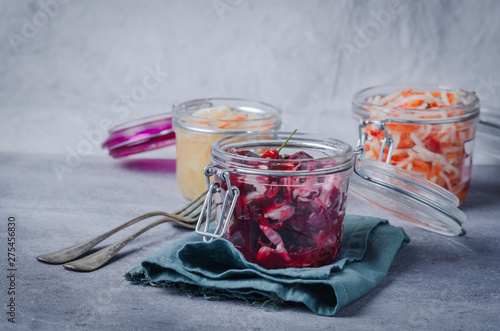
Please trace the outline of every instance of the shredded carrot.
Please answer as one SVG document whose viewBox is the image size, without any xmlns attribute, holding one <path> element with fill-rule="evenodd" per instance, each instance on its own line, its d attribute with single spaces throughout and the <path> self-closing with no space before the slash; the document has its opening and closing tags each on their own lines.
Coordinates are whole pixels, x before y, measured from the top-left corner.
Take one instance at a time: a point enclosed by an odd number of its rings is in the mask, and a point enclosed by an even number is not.
<svg viewBox="0 0 500 331">
<path fill-rule="evenodd" d="M 462 152 L 457 152 L 453 153 L 448 153 L 446 156 L 447 159 L 450 160 L 451 160 L 461 157 Z"/>
<path fill-rule="evenodd" d="M 450 103 L 452 103 L 454 99 L 454 95 L 451 93 L 447 93 L 447 96 Z"/>
<path fill-rule="evenodd" d="M 396 162 L 397 163 L 398 163 L 406 159 L 407 159 L 408 155 L 406 154 L 407 155 L 402 154 L 398 154 L 396 155 L 392 155 L 391 160 L 392 161 Z"/>
<path fill-rule="evenodd" d="M 430 167 L 429 163 L 418 159 L 413 159 L 412 162 L 415 165 L 413 166 L 418 166 L 420 168 L 425 170 L 422 171 L 427 173 L 429 171 Z"/>
<path fill-rule="evenodd" d="M 413 89 L 411 88 L 406 91 L 402 91 L 401 93 L 405 98 L 411 95 L 413 91 Z"/>
<path fill-rule="evenodd" d="M 421 105 L 425 103 L 424 102 L 423 100 L 417 100 L 412 102 L 407 105 L 408 108 L 413 108 L 421 106 Z"/>
<path fill-rule="evenodd" d="M 219 126 L 220 129 L 222 129 L 230 125 L 231 124 L 233 124 L 231 122 L 227 122 Z"/>
<path fill-rule="evenodd" d="M 373 159 L 379 160 L 377 159 L 379 159 L 379 155 L 380 156 L 378 151 L 374 149 L 371 150 L 371 151 L 373 154 Z"/>
<path fill-rule="evenodd" d="M 393 152 L 390 163 L 417 174 L 447 189 L 462 199 L 465 195 L 464 190 L 468 190 L 468 184 L 463 184 L 462 162 L 464 157 L 464 144 L 474 136 L 474 131 L 470 130 L 469 123 L 460 122 L 447 124 L 422 124 L 387 122 L 386 127 L 396 143 Z M 415 109 L 415 118 L 428 120 L 437 119 L 463 114 L 464 110 L 457 108 L 461 103 L 459 90 L 454 93 L 446 91 L 421 91 L 415 92 L 412 88 L 392 95 L 374 97 L 372 100 L 382 100 L 379 104 L 394 108 Z M 370 138 L 365 144 L 365 154 L 367 158 L 379 159 L 385 132 L 379 130 L 377 126 L 372 125 L 364 128 Z M 436 112 L 418 113 L 421 109 L 426 110 L 432 109 Z M 454 107 L 452 111 L 444 113 L 441 109 Z M 391 117 L 398 118 L 399 114 L 395 111 L 391 113 Z M 388 147 L 384 150 L 383 161 L 387 157 Z"/>
<path fill-rule="evenodd" d="M 404 138 L 406 139 L 401 139 L 399 143 L 395 148 L 402 149 L 410 148 L 416 145 L 415 144 L 410 138 Z"/>
<path fill-rule="evenodd" d="M 419 173 L 427 173 L 428 169 L 427 167 L 422 167 L 418 165 L 414 165 L 416 164 L 414 163 L 412 168 L 411 171 Z"/>
<path fill-rule="evenodd" d="M 408 132 L 410 128 L 413 129 L 413 127 L 409 126 L 407 125 L 409 124 L 399 123 L 387 123 L 387 127 L 390 131 L 407 132 Z"/>
<path fill-rule="evenodd" d="M 434 166 L 433 171 L 432 175 L 437 176 L 441 173 L 442 167 L 443 166 L 439 163 L 438 163 Z"/>
</svg>

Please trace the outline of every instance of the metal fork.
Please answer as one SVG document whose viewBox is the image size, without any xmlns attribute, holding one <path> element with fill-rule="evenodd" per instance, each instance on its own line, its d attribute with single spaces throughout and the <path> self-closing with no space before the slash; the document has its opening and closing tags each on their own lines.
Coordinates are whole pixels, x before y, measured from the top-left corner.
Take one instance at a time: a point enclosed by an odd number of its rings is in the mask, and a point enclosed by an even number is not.
<svg viewBox="0 0 500 331">
<path fill-rule="evenodd" d="M 104 250 L 109 250 L 108 255 L 112 253 L 108 259 L 93 269 L 89 269 L 88 271 L 94 270 L 101 266 L 114 256 L 118 251 L 131 241 L 141 234 L 158 225 L 170 221 L 187 228 L 194 229 L 202 206 L 206 197 L 207 192 L 204 192 L 183 208 L 173 213 L 168 213 L 160 211 L 152 212 L 137 217 L 125 223 L 98 236 L 73 246 L 54 252 L 36 257 L 40 261 L 53 264 L 59 264 L 71 261 L 81 256 L 90 250 L 99 243 L 116 233 L 129 226 L 147 218 L 155 216 L 165 216 L 121 241 L 104 249 L 86 257 L 85 259 L 102 254 Z M 69 269 L 78 270 L 77 267 L 72 267 L 68 263 L 65 267 Z"/>
</svg>

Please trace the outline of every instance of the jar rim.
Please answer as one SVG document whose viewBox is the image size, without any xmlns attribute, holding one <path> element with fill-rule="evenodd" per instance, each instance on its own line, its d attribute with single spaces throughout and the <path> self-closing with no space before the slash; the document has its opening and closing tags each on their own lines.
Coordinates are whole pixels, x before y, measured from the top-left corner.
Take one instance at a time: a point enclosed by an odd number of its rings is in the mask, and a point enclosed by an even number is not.
<svg viewBox="0 0 500 331">
<path fill-rule="evenodd" d="M 478 97 L 472 92 L 459 88 L 444 85 L 424 84 L 387 84 L 368 87 L 359 91 L 354 94 L 352 104 L 354 117 L 363 118 L 369 117 L 375 109 L 379 117 L 391 122 L 429 124 L 436 123 L 449 123 L 470 120 L 479 117 L 480 102 Z M 367 101 L 369 97 L 380 95 L 388 95 L 396 92 L 411 89 L 419 92 L 442 90 L 449 92 L 459 91 L 460 97 L 466 101 L 466 104 L 457 104 L 456 106 L 431 109 L 423 109 L 396 107 L 380 105 Z M 446 113 L 447 117 L 428 119 L 434 116 L 438 114 Z M 392 114 L 398 114 L 397 118 Z M 418 113 L 418 117 L 414 116 Z"/>
<path fill-rule="evenodd" d="M 275 130 L 281 126 L 281 110 L 273 105 L 264 102 L 241 98 L 217 97 L 212 98 L 204 98 L 191 100 L 178 104 L 174 104 L 172 108 L 174 127 L 179 127 L 187 130 L 208 133 L 213 133 L 234 134 L 254 132 L 258 128 L 260 132 L 264 129 Z M 193 116 L 195 112 L 201 109 L 208 108 L 221 107 L 222 106 L 228 106 L 232 109 L 244 113 L 258 114 L 256 118 L 251 118 L 243 120 L 223 120 L 227 123 L 239 123 L 244 122 L 243 128 L 238 130 L 230 129 L 222 129 L 215 125 L 222 120 L 203 117 Z M 187 118 L 197 120 L 197 124 L 182 122 Z"/>
<path fill-rule="evenodd" d="M 219 139 L 213 143 L 211 154 L 211 164 L 222 168 L 229 169 L 233 172 L 239 172 L 248 174 L 282 176 L 295 176 L 314 175 L 334 173 L 352 169 L 354 159 L 352 146 L 338 139 L 307 133 L 295 133 L 285 146 L 283 150 L 296 150 L 303 149 L 320 157 L 313 156 L 312 158 L 294 159 L 289 161 L 311 162 L 315 165 L 313 170 L 271 170 L 279 164 L 287 161 L 287 159 L 264 159 L 257 157 L 248 156 L 231 153 L 230 149 L 235 148 L 239 149 L 260 148 L 265 147 L 278 149 L 291 134 L 291 132 L 276 131 L 274 132 L 265 132 L 233 135 Z"/>
</svg>

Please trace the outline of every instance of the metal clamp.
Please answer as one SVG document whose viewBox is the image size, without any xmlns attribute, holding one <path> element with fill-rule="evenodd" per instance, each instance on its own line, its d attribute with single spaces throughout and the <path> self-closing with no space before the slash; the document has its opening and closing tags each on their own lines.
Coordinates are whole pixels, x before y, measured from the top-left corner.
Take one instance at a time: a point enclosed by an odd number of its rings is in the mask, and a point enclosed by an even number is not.
<svg viewBox="0 0 500 331">
<path fill-rule="evenodd" d="M 363 136 L 358 143 L 358 144 L 353 153 L 355 157 L 353 168 L 353 171 L 358 175 L 363 178 L 367 179 L 364 175 L 359 172 L 357 168 L 358 164 L 359 163 L 360 163 L 363 157 L 365 152 L 364 141 Z M 366 133 L 364 133 L 364 136 L 366 136 Z"/>
<path fill-rule="evenodd" d="M 370 124 L 376 125 L 380 131 L 384 131 L 385 137 L 381 141 L 382 144 L 379 157 L 379 161 L 382 161 L 383 159 L 385 148 L 387 147 L 389 148 L 387 156 L 386 163 L 390 163 L 392 156 L 394 146 L 392 137 L 390 135 L 386 125 L 386 120 L 382 121 L 361 119 L 358 127 L 358 131 L 359 139 L 357 147 L 363 146 L 363 155 L 364 153 L 364 147 L 366 140 L 371 140 L 371 139 L 366 132 L 363 132 L 363 128 Z M 357 160 L 360 160 L 359 156 Z"/>
<path fill-rule="evenodd" d="M 198 234 L 203 235 L 203 240 L 208 242 L 216 238 L 221 238 L 226 232 L 234 210 L 240 192 L 238 188 L 231 185 L 229 171 L 214 168 L 212 164 L 210 164 L 205 167 L 204 172 L 206 178 L 208 190 L 200 215 L 197 222 L 195 230 Z M 221 180 L 226 182 L 227 186 L 227 189 L 221 209 L 217 211 L 218 217 L 216 218 L 214 231 L 210 232 L 211 228 L 213 228 L 210 223 L 212 210 L 213 196 L 214 193 L 221 193 L 222 190 L 219 183 L 216 182 L 210 183 L 210 176 L 217 175 Z M 203 223 L 205 223 L 204 229 L 200 229 Z"/>
</svg>

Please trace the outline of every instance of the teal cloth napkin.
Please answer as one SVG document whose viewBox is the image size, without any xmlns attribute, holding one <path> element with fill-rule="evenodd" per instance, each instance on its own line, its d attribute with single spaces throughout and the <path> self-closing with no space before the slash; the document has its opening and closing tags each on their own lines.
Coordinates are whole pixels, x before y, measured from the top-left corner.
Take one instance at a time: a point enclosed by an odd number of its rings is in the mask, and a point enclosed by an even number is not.
<svg viewBox="0 0 500 331">
<path fill-rule="evenodd" d="M 333 316 L 343 307 L 356 300 L 372 290 L 384 279 L 397 251 L 411 240 L 402 228 L 391 226 L 388 221 L 377 218 L 346 214 L 340 256 L 334 264 L 316 268 L 294 268 L 267 270 L 253 263 L 247 262 L 240 252 L 233 247 L 231 243 L 223 239 L 217 239 L 210 242 L 204 242 L 201 236 L 194 232 L 166 246 L 126 274 L 125 278 L 135 284 L 194 286 L 211 292 L 239 298 L 260 296 L 271 299 L 279 298 L 286 302 L 302 303 L 316 313 L 322 315 Z"/>
</svg>

